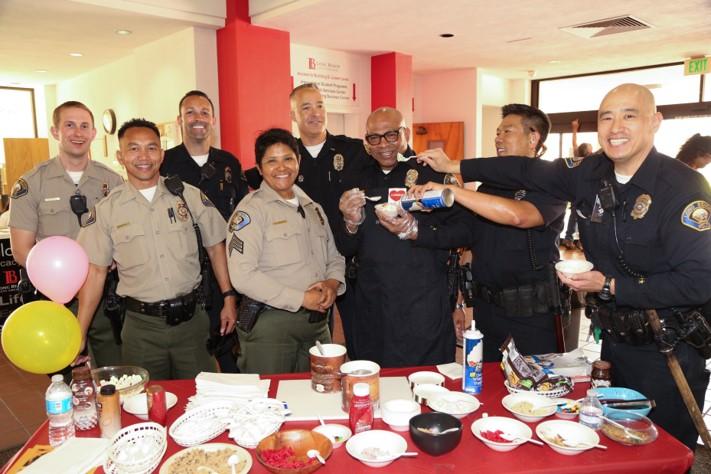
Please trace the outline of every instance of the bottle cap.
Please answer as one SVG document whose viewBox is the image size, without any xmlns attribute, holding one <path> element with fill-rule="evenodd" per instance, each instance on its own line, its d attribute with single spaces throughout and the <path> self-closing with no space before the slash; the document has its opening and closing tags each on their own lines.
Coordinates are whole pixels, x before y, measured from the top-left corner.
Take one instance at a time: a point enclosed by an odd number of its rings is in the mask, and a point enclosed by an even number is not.
<svg viewBox="0 0 711 474">
<path fill-rule="evenodd" d="M 370 391 L 370 387 L 369 384 L 365 383 L 356 383 L 353 387 L 353 394 L 356 396 L 368 396 Z"/>
<path fill-rule="evenodd" d="M 103 395 L 108 396 L 112 395 L 116 393 L 116 389 L 114 385 L 110 384 L 109 384 L 102 386 L 100 389 L 100 394 Z"/>
<path fill-rule="evenodd" d="M 63 376 L 60 374 L 56 374 L 51 377 L 51 382 L 63 382 Z"/>
<path fill-rule="evenodd" d="M 595 368 L 603 370 L 607 370 L 611 368 L 611 363 L 607 361 L 601 360 L 597 360 L 592 363 L 593 368 Z"/>
</svg>

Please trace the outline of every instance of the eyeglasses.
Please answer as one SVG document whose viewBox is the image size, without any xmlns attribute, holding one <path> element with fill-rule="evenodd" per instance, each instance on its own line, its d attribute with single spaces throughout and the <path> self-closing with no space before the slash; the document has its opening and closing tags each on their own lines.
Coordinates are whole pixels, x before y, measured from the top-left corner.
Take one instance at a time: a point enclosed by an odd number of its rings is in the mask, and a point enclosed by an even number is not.
<svg viewBox="0 0 711 474">
<path fill-rule="evenodd" d="M 398 129 L 385 132 L 384 134 L 368 134 L 364 137 L 367 143 L 374 146 L 380 144 L 383 138 L 389 143 L 394 143 L 398 141 L 400 132 L 404 127 L 399 127 Z"/>
</svg>

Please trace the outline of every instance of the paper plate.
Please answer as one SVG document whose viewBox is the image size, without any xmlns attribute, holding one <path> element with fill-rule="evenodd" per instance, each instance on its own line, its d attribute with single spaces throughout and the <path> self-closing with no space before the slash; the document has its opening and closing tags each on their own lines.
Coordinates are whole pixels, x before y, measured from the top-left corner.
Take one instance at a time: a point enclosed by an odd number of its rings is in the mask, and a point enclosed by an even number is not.
<svg viewBox="0 0 711 474">
<path fill-rule="evenodd" d="M 231 450 L 239 457 L 239 463 L 243 463 L 242 467 L 236 469 L 237 474 L 244 474 L 248 473 L 252 466 L 252 457 L 248 451 L 240 447 L 233 444 L 223 443 L 209 443 L 201 445 L 187 448 L 176 453 L 169 457 L 161 467 L 159 474 L 173 474 L 178 463 L 182 456 L 190 456 L 195 454 L 199 454 L 199 450 L 208 453 L 213 453 L 220 450 L 227 449 Z M 212 467 L 209 463 L 203 464 L 207 467 Z"/>
</svg>

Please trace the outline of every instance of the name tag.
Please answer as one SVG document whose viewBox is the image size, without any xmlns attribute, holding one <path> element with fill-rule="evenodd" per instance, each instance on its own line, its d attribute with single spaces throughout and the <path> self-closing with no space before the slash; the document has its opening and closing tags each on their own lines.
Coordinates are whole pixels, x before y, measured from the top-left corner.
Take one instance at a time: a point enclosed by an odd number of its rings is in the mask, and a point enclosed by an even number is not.
<svg viewBox="0 0 711 474">
<path fill-rule="evenodd" d="M 279 220 L 281 221 L 276 221 L 272 223 L 272 225 L 276 225 L 283 224 L 287 223 L 287 220 Z"/>
<path fill-rule="evenodd" d="M 51 198 L 46 198 L 45 197 L 44 202 L 59 201 L 61 200 L 61 197 L 49 197 Z"/>
</svg>

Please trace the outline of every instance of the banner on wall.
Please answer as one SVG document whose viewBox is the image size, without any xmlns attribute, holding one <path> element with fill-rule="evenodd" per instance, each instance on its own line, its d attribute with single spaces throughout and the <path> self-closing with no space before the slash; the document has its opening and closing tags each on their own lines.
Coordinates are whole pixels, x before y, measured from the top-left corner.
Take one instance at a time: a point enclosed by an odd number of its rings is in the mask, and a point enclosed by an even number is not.
<svg viewBox="0 0 711 474">
<path fill-rule="evenodd" d="M 345 113 L 357 111 L 360 106 L 358 67 L 356 63 L 359 60 L 349 53 L 291 44 L 291 69 L 295 87 L 305 83 L 316 83 L 320 89 L 327 107 Z"/>
<path fill-rule="evenodd" d="M 0 328 L 2 326 L 9 315 L 17 308 L 22 305 L 21 295 L 16 287 L 19 280 L 19 265 L 13 260 L 10 244 L 9 236 L 2 235 L 0 238 Z"/>
</svg>

